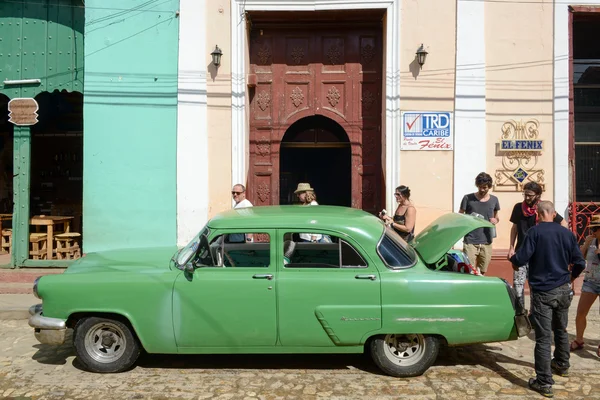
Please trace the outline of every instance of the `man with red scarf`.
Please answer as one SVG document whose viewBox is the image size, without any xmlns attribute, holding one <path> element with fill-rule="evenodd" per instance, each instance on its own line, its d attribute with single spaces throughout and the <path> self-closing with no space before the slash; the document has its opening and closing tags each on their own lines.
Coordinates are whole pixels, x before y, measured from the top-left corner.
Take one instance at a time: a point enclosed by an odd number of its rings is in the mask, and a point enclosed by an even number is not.
<svg viewBox="0 0 600 400">
<path fill-rule="evenodd" d="M 537 206 L 540 201 L 542 191 L 542 187 L 538 184 L 534 182 L 528 182 L 524 187 L 523 193 L 524 201 L 516 204 L 515 204 L 509 221 L 513 223 L 511 230 L 510 237 L 510 246 L 507 259 L 511 258 L 521 246 L 528 230 L 539 222 L 537 219 Z M 513 285 L 517 293 L 518 300 L 524 308 L 524 288 L 528 273 L 528 264 L 525 264 L 514 270 L 513 275 Z M 553 221 L 567 228 L 566 220 L 558 214 L 557 213 Z"/>
</svg>

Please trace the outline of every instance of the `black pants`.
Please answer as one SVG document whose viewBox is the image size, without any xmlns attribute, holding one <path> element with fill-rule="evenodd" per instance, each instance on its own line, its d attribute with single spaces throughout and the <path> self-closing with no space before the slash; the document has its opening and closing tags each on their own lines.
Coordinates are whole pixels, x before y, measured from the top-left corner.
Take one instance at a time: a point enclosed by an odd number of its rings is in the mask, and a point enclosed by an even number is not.
<svg viewBox="0 0 600 400">
<path fill-rule="evenodd" d="M 535 369 L 538 382 L 543 385 L 551 385 L 555 383 L 552 378 L 551 365 L 552 356 L 551 355 L 552 333 L 554 334 L 555 349 L 554 354 L 554 358 L 557 364 L 562 368 L 567 368 L 570 366 L 569 361 L 570 354 L 568 336 L 566 329 L 568 322 L 568 312 L 573 296 L 569 283 L 561 286 L 545 292 L 537 291 L 532 291 L 532 317 L 536 340 L 534 356 L 535 358 Z"/>
</svg>

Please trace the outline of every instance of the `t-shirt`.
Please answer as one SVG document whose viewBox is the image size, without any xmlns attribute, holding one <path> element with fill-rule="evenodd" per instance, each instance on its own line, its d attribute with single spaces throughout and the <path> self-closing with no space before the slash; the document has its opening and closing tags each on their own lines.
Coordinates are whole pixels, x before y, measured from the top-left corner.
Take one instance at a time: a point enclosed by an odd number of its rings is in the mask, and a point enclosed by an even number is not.
<svg viewBox="0 0 600 400">
<path fill-rule="evenodd" d="M 515 250 L 519 249 L 522 244 L 526 234 L 529 229 L 536 225 L 536 214 L 528 217 L 523 214 L 522 207 L 522 203 L 517 203 L 514 207 L 510 218 L 510 222 L 516 225 L 517 229 L 517 241 L 516 245 Z M 563 221 L 563 217 L 557 213 L 556 217 L 554 218 L 554 222 L 559 224 Z"/>
<path fill-rule="evenodd" d="M 234 209 L 243 208 L 253 207 L 253 205 L 248 199 L 244 199 L 238 203 L 233 207 Z"/>
<path fill-rule="evenodd" d="M 495 212 L 500 210 L 499 201 L 497 197 L 493 195 L 486 201 L 481 201 L 476 197 L 475 192 L 464 196 L 461 202 L 460 209 L 465 211 L 465 214 L 471 214 L 475 213 L 480 215 L 488 221 L 494 217 Z M 495 229 L 489 228 L 479 228 L 465 235 L 464 243 L 469 244 L 491 244 L 494 236 L 495 236 Z"/>
</svg>

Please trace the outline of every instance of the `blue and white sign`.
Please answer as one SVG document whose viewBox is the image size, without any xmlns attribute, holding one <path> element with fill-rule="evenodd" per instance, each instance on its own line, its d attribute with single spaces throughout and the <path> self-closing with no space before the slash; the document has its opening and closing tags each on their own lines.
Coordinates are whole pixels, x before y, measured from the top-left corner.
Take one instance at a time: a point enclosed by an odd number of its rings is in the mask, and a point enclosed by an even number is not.
<svg viewBox="0 0 600 400">
<path fill-rule="evenodd" d="M 401 146 L 401 150 L 453 150 L 453 141 L 452 126 L 453 124 L 452 113 L 448 112 L 402 112 L 402 127 L 401 131 L 402 137 Z"/>
</svg>

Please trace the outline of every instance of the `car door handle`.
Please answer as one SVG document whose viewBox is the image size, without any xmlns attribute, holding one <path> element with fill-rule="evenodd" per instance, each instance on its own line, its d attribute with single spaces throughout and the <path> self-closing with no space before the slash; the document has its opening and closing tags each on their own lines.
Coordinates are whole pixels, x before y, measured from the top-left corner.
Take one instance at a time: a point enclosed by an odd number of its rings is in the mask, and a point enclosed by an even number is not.
<svg viewBox="0 0 600 400">
<path fill-rule="evenodd" d="M 363 279 L 376 280 L 376 275 L 372 274 L 359 274 L 354 277 L 357 279 Z"/>
<path fill-rule="evenodd" d="M 253 274 L 253 279 L 264 279 L 271 280 L 273 279 L 273 275 L 271 274 L 255 274 L 254 276 Z"/>
</svg>

